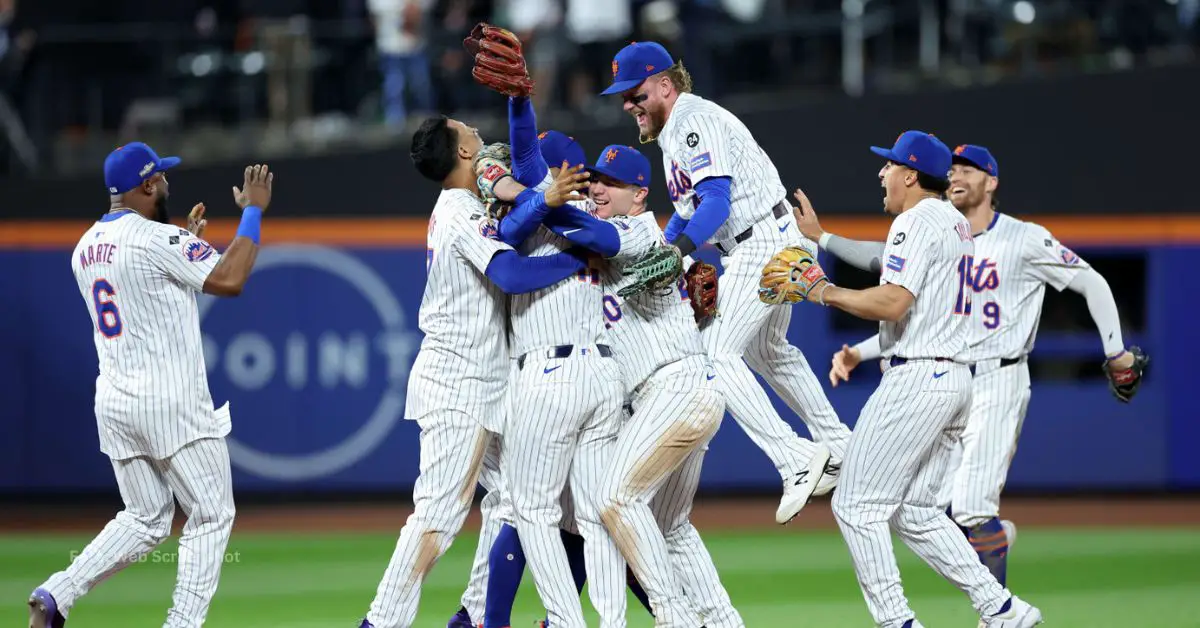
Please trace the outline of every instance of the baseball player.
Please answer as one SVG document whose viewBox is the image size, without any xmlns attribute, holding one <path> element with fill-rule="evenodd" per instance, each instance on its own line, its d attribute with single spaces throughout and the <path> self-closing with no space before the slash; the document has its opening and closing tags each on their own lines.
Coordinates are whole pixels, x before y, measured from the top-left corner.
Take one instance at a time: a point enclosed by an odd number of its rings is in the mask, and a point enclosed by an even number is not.
<svg viewBox="0 0 1200 628">
<path fill-rule="evenodd" d="M 973 321 L 966 358 L 975 365 L 969 417 L 950 467 L 956 471 L 943 488 L 942 502 L 1000 584 L 1006 584 L 1007 551 L 1015 538 L 1016 525 L 999 519 L 999 501 L 1031 395 L 1027 357 L 1033 346 L 1047 283 L 1060 291 L 1066 288 L 1085 296 L 1105 352 L 1106 373 L 1119 400 L 1128 401 L 1138 388 L 1145 365 L 1140 348 L 1125 349 L 1117 308 L 1110 288 L 1102 276 L 1038 224 L 1022 221 L 996 211 L 995 193 L 999 183 L 997 161 L 985 147 L 964 144 L 955 148 L 950 176 L 949 199 L 971 224 L 976 249 L 970 265 L 962 267 L 964 290 L 970 288 Z M 797 190 L 801 207 L 796 216 L 800 230 L 830 252 L 863 270 L 879 270 L 884 243 L 851 241 L 823 232 L 807 198 Z M 880 358 L 878 335 L 851 347 L 844 346 L 834 357 L 829 379 L 834 386 L 845 380 L 860 361 Z"/>
<path fill-rule="evenodd" d="M 967 541 L 938 506 L 937 496 L 948 469 L 953 443 L 959 439 L 970 408 L 972 368 L 966 360 L 972 329 L 972 298 L 960 269 L 975 253 L 969 222 L 942 197 L 948 186 L 951 152 L 940 140 L 919 130 L 902 133 L 892 148 L 872 147 L 872 151 L 888 160 L 878 175 L 885 190 L 884 209 L 895 217 L 883 253 L 883 271 L 878 286 L 860 291 L 832 286 L 809 251 L 796 247 L 781 251 L 762 271 L 760 299 L 769 303 L 794 302 L 807 299 L 870 320 L 880 320 L 880 346 L 886 369 L 879 387 L 865 405 L 850 440 L 837 493 L 833 497 L 833 512 L 848 546 L 869 611 L 879 626 L 912 628 L 920 625 L 904 596 L 892 547 L 889 527 L 933 569 L 968 594 L 985 627 L 1026 628 L 1042 622 L 1041 611 L 1011 594 L 977 559 Z"/>
<path fill-rule="evenodd" d="M 30 628 L 61 628 L 75 603 L 107 578 L 147 555 L 170 534 L 176 499 L 188 516 L 179 543 L 177 583 L 164 627 L 201 627 L 216 590 L 235 513 L 228 450 L 224 439 L 231 429 L 228 403 L 215 409 L 207 382 L 195 293 L 232 297 L 240 295 L 256 260 L 262 215 L 270 203 L 273 177 L 264 164 L 246 168 L 242 189 L 232 188 L 243 215 L 235 238 L 223 255 L 202 238 L 207 224 L 203 202 L 191 210 L 186 231 L 169 223 L 167 170 L 181 163 L 178 157 L 162 158 L 140 141 L 117 148 L 105 159 L 104 176 L 110 199 L 110 210 L 84 233 L 72 254 L 71 267 L 91 318 L 99 366 L 95 402 L 101 449 L 110 459 L 125 507 L 65 569 L 54 574 L 30 595 Z"/>
<path fill-rule="evenodd" d="M 514 386 L 501 452 L 501 470 L 528 563 L 552 625 L 584 626 L 583 613 L 559 530 L 563 515 L 560 500 L 565 489 L 570 486 L 578 529 L 586 541 L 584 545 L 592 601 L 604 625 L 625 625 L 625 564 L 599 519 L 598 493 L 602 472 L 620 424 L 623 394 L 621 376 L 605 338 L 598 270 L 590 266 L 575 278 L 529 294 L 513 296 L 510 303 L 510 335 L 519 370 Z M 537 223 L 505 219 L 499 223 L 498 237 L 529 254 L 550 254 L 571 248 L 569 241 Z M 494 145 L 482 152 L 475 166 L 481 189 L 490 196 L 506 174 L 501 147 Z M 575 168 L 565 168 L 559 176 L 574 177 Z M 508 217 L 524 215 L 519 206 Z M 537 190 L 523 190 L 522 195 L 536 194 Z M 546 215 L 546 210 L 531 215 Z"/>
<path fill-rule="evenodd" d="M 621 431 L 607 478 L 602 520 L 649 596 L 657 626 L 744 625 L 719 581 L 707 550 L 696 556 L 716 583 L 716 606 L 694 609 L 684 597 L 684 589 L 693 590 L 676 577 L 665 536 L 690 523 L 688 519 L 705 451 L 724 414 L 724 401 L 714 382 L 717 376 L 705 352 L 695 323 L 691 302 L 681 278 L 679 285 L 622 298 L 619 290 L 637 280 L 621 271 L 664 240 L 654 216 L 645 207 L 650 171 L 649 161 L 635 149 L 614 144 L 606 148 L 592 168 L 589 192 L 597 217 L 608 220 L 609 243 L 601 279 L 605 287 L 604 314 L 631 399 L 632 415 Z M 660 493 L 671 505 L 656 518 L 650 504 Z"/>
<path fill-rule="evenodd" d="M 430 220 L 427 248 L 427 282 L 419 314 L 419 325 L 425 336 L 410 374 L 405 419 L 417 421 L 421 429 L 420 473 L 413 490 L 414 511 L 403 528 L 362 628 L 408 628 L 414 624 L 423 579 L 458 533 L 471 506 L 475 485 L 496 424 L 503 416 L 499 409 L 509 376 L 508 349 L 503 331 L 507 324 L 507 294 L 531 292 L 559 282 L 587 267 L 582 259 L 566 252 L 540 257 L 524 257 L 495 238 L 496 222 L 485 214 L 474 171 L 474 160 L 483 143 L 476 129 L 440 115 L 425 121 L 413 136 L 411 156 L 419 173 L 443 187 Z M 561 204 L 580 186 L 566 175 L 527 202 Z"/>
<path fill-rule="evenodd" d="M 626 269 L 639 279 L 625 289 L 627 296 L 649 287 L 670 286 L 684 272 L 682 260 L 707 241 L 721 251 L 724 270 L 717 306 L 720 313 L 701 331 L 706 350 L 713 362 L 729 411 L 759 448 L 769 456 L 783 478 L 784 494 L 775 518 L 782 525 L 796 516 L 813 494 L 832 491 L 850 432 L 839 420 L 802 353 L 785 340 L 791 314 L 786 308 L 767 308 L 754 297 L 760 269 L 777 249 L 795 244 L 816 250 L 796 229 L 777 170 L 741 121 L 717 104 L 691 94 L 691 78 L 660 44 L 640 41 L 618 51 L 612 65 L 614 82 L 603 94 L 622 94 L 624 109 L 636 119 L 642 142 L 657 141 L 662 150 L 669 195 L 676 209 L 665 232 L 666 242 Z M 775 410 L 750 369 L 756 370 L 805 422 L 818 443 L 799 437 Z"/>
<path fill-rule="evenodd" d="M 683 284 L 659 291 L 641 293 L 627 299 L 618 296 L 619 289 L 636 280 L 622 274 L 623 266 L 662 241 L 662 233 L 644 205 L 650 173 L 647 158 L 628 146 L 608 146 L 591 170 L 591 210 L 605 222 L 565 206 L 544 217 L 550 229 L 603 255 L 609 262 L 600 273 L 605 290 L 604 314 L 627 389 L 632 390 L 632 418 L 626 423 L 617 442 L 615 462 L 606 473 L 605 505 L 601 517 L 639 582 L 644 584 L 658 625 L 698 625 L 702 619 L 710 626 L 740 626 L 744 624 L 729 599 L 705 546 L 688 519 L 706 444 L 718 427 L 724 409 L 713 383 L 715 376 L 696 331 L 691 301 Z"/>
</svg>

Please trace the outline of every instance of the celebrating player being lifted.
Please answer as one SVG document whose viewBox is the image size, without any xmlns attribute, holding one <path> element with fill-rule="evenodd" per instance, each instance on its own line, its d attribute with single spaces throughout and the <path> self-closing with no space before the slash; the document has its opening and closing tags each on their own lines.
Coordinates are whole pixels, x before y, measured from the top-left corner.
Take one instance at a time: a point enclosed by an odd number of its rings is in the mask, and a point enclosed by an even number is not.
<svg viewBox="0 0 1200 628">
<path fill-rule="evenodd" d="M 177 157 L 161 158 L 147 145 L 137 142 L 116 149 L 105 160 L 104 173 L 111 209 L 82 235 L 70 263 L 91 318 L 99 361 L 95 405 L 101 449 L 110 459 L 125 507 L 69 565 L 36 589 L 30 599 L 30 628 L 60 628 L 73 605 L 99 583 L 148 554 L 170 534 L 177 499 L 188 517 L 180 538 L 177 583 L 164 627 L 202 626 L 216 590 L 235 514 L 228 447 L 224 439 L 231 427 L 228 404 L 216 409 L 209 391 L 202 346 L 196 293 L 235 298 L 242 292 L 256 260 L 262 215 L 270 203 L 273 177 L 265 164 L 245 168 L 243 188 L 232 190 L 243 215 L 234 240 L 223 255 L 202 238 L 207 222 L 203 203 L 194 206 L 185 231 L 169 223 L 167 170 L 181 162 Z"/>
<path fill-rule="evenodd" d="M 1125 350 L 1116 305 L 1107 281 L 1077 255 L 1055 239 L 1044 227 L 997 212 L 995 198 L 999 172 L 997 161 L 985 147 L 964 144 L 954 150 L 948 198 L 970 223 L 975 245 L 974 257 L 958 268 L 964 291 L 970 291 L 971 326 L 965 359 L 975 365 L 970 413 L 951 468 L 955 472 L 943 488 L 942 505 L 950 508 L 952 518 L 961 527 L 984 564 L 990 568 L 1001 584 L 1006 584 L 1007 555 L 1015 534 L 1015 525 L 999 519 L 999 500 L 1030 400 L 1030 380 L 1027 356 L 1033 347 L 1047 283 L 1059 291 L 1067 288 L 1084 296 L 1099 332 L 1106 357 L 1104 369 L 1116 398 L 1128 402 L 1136 392 L 1147 360 L 1137 346 Z M 841 259 L 864 270 L 879 271 L 885 245 L 881 242 L 851 241 L 823 231 L 807 197 L 797 189 L 796 221 L 804 234 Z M 834 357 L 829 379 L 835 387 L 862 361 L 880 358 L 879 335 L 851 347 L 845 346 Z"/>
<path fill-rule="evenodd" d="M 813 495 L 832 491 L 850 430 L 840 422 L 803 354 L 785 339 L 792 313 L 786 308 L 767 308 L 755 298 L 760 269 L 773 253 L 785 246 L 803 246 L 815 252 L 817 246 L 798 233 L 776 168 L 740 120 L 716 104 L 692 94 L 689 74 L 659 43 L 638 42 L 621 49 L 612 63 L 614 82 L 603 94 L 621 94 L 625 110 L 636 119 L 642 143 L 657 141 L 662 150 L 668 193 L 676 208 L 665 232 L 666 242 L 626 269 L 637 280 L 623 290 L 623 296 L 672 285 L 684 271 L 682 260 L 705 242 L 712 242 L 721 253 L 724 271 L 717 297 L 717 315 L 702 331 L 703 341 L 715 367 L 728 410 L 755 443 L 770 457 L 784 480 L 784 494 L 775 517 L 783 524 L 795 517 Z M 802 438 L 778 415 L 750 369 L 759 372 L 794 412 L 804 420 L 817 443 Z"/>
<path fill-rule="evenodd" d="M 879 627 L 912 628 L 920 625 L 904 597 L 889 528 L 937 572 L 969 595 L 984 627 L 1027 628 L 1041 622 L 1040 611 L 1012 595 L 976 558 L 969 543 L 939 507 L 937 497 L 970 407 L 972 370 L 966 360 L 971 330 L 970 299 L 959 270 L 975 255 L 969 222 L 943 198 L 951 165 L 950 149 L 934 137 L 919 131 L 907 131 L 889 148 L 872 147 L 872 151 L 888 160 L 878 174 L 885 191 L 884 210 L 895 215 L 882 256 L 884 266 L 879 285 L 863 291 L 834 287 L 809 252 L 796 246 L 783 250 L 761 271 L 760 298 L 767 303 L 810 301 L 838 308 L 863 319 L 880 321 L 880 347 L 887 367 L 880 384 L 865 405 L 850 439 L 839 488 L 833 498 L 833 511 L 849 549 L 869 609 Z"/>
</svg>

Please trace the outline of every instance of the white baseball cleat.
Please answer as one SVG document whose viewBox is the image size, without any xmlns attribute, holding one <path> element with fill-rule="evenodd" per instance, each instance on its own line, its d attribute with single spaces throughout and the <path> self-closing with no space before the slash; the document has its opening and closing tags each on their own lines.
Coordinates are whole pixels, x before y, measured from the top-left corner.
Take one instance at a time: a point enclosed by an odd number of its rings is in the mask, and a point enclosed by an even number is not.
<svg viewBox="0 0 1200 628">
<path fill-rule="evenodd" d="M 1013 545 L 1014 547 L 1017 534 L 1017 529 L 1014 522 L 1007 520 L 1001 520 L 1001 524 L 1006 536 L 1008 547 L 1008 551 L 1011 552 Z"/>
<path fill-rule="evenodd" d="M 827 464 L 825 469 L 821 476 L 813 493 L 813 496 L 823 496 L 829 494 L 837 487 L 840 476 L 841 461 L 834 461 L 831 459 Z"/>
<path fill-rule="evenodd" d="M 791 521 L 807 505 L 827 467 L 831 454 L 829 450 L 825 445 L 817 444 L 814 453 L 808 463 L 807 468 L 792 476 L 784 481 L 784 493 L 776 514 L 777 523 L 783 525 Z"/>
<path fill-rule="evenodd" d="M 1040 610 L 1013 595 L 1009 602 L 1007 611 L 987 617 L 982 617 L 977 628 L 1031 628 L 1044 622 Z"/>
</svg>

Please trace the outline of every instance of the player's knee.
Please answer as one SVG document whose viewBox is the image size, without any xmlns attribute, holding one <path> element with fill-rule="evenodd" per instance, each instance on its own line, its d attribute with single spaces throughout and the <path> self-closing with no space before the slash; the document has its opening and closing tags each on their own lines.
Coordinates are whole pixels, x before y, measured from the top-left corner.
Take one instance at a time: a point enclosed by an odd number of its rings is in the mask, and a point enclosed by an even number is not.
<svg viewBox="0 0 1200 628">
<path fill-rule="evenodd" d="M 227 531 L 231 529 L 236 515 L 236 508 L 231 501 L 219 500 L 215 499 L 196 502 L 188 516 L 188 523 L 190 527 L 197 528 L 202 527 L 208 529 L 222 530 Z"/>
<path fill-rule="evenodd" d="M 623 518 L 627 503 L 614 493 L 606 496 L 601 500 L 599 516 L 600 520 L 604 527 L 608 530 L 610 535 L 615 534 L 621 531 Z"/>
<path fill-rule="evenodd" d="M 831 500 L 831 509 L 834 516 L 837 521 L 842 524 L 853 525 L 859 520 L 858 516 L 862 511 L 860 506 L 849 491 L 839 491 L 833 491 L 833 496 Z"/>
<path fill-rule="evenodd" d="M 126 509 L 120 512 L 116 517 L 117 521 L 126 527 L 135 530 L 155 545 L 160 543 L 170 536 L 174 515 L 174 504 L 157 513 L 140 513 Z"/>
</svg>

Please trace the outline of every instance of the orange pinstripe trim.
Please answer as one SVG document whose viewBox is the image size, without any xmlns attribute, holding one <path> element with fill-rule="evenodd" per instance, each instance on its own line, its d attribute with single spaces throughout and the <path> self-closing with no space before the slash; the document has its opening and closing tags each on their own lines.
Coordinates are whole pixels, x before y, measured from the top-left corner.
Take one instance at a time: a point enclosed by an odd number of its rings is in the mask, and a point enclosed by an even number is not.
<svg viewBox="0 0 1200 628">
<path fill-rule="evenodd" d="M 268 215 L 264 220 L 263 237 L 267 244 L 284 242 L 367 247 L 420 246 L 425 243 L 429 219 L 412 217 L 394 218 L 287 218 Z M 1032 216 L 1068 246 L 1111 245 L 1200 244 L 1200 215 L 1125 215 L 1120 216 Z M 86 221 L 0 221 L 0 249 L 60 249 L 73 247 L 91 223 Z M 830 231 L 849 238 L 880 241 L 886 237 L 890 223 L 889 216 L 872 217 L 827 217 L 822 220 L 823 226 Z M 237 216 L 212 216 L 206 236 L 220 246 L 231 241 L 237 227 Z M 665 226 L 667 216 L 662 216 L 661 223 Z"/>
</svg>

